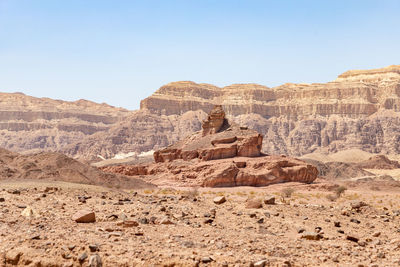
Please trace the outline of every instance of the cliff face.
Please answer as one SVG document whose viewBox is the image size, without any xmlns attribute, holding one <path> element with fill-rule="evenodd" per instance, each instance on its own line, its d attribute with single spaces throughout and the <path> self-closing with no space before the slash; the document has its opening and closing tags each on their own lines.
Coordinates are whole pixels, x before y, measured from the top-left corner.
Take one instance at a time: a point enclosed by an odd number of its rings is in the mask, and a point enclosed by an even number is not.
<svg viewBox="0 0 400 267">
<path fill-rule="evenodd" d="M 351 148 L 359 148 L 369 152 L 378 153 L 399 153 L 400 149 L 398 144 L 400 123 L 400 65 L 372 70 L 358 70 L 345 72 L 334 81 L 324 84 L 286 84 L 273 88 L 252 84 L 237 84 L 221 88 L 206 84 L 198 84 L 191 82 L 175 82 L 162 87 L 151 96 L 141 102 L 141 109 L 148 109 L 157 114 L 181 114 L 191 109 L 200 109 L 208 112 L 214 104 L 221 104 L 229 117 L 241 125 L 245 125 L 258 131 L 264 135 L 263 151 L 272 154 L 286 154 L 298 156 L 318 150 L 335 152 L 339 150 Z"/>
<path fill-rule="evenodd" d="M 26 151 L 38 149 L 45 150 L 61 151 L 67 145 L 77 142 L 94 133 L 106 131 L 131 113 L 127 110 L 113 107 L 106 104 L 99 104 L 84 100 L 79 100 L 74 102 L 70 102 L 45 98 L 37 98 L 18 93 L 0 93 L 0 146 L 15 151 Z"/>
<path fill-rule="evenodd" d="M 159 114 L 182 114 L 187 111 L 201 109 L 205 111 L 210 111 L 213 105 L 221 104 L 228 115 L 235 116 L 254 113 L 266 118 L 277 117 L 284 117 L 296 120 L 301 120 L 314 115 L 328 116 L 333 115 L 340 115 L 345 117 L 356 118 L 368 116 L 376 112 L 381 108 L 399 111 L 400 81 L 400 65 L 376 70 L 364 71 L 349 71 L 339 76 L 335 81 L 324 84 L 285 84 L 279 87 L 271 88 L 254 84 L 236 84 L 221 88 L 206 84 L 198 84 L 191 82 L 174 82 L 162 87 L 151 96 L 141 101 L 141 109 L 148 109 Z"/>
<path fill-rule="evenodd" d="M 338 76 L 336 80 L 323 84 L 286 84 L 272 88 L 255 84 L 235 84 L 221 88 L 208 84 L 197 84 L 193 82 L 174 82 L 161 87 L 151 96 L 141 101 L 141 109 L 137 111 L 129 111 L 83 100 L 72 102 L 30 97 L 20 94 L 0 94 L 0 146 L 16 151 L 43 149 L 59 151 L 75 156 L 90 159 L 100 155 L 106 158 L 113 157 L 116 153 L 141 152 L 159 149 L 202 129 L 200 125 L 214 105 L 222 105 L 228 119 L 257 131 L 264 135 L 263 142 L 263 152 L 270 154 L 284 154 L 297 156 L 317 151 L 335 152 L 342 149 L 356 148 L 375 153 L 400 153 L 400 65 L 372 70 L 358 70 L 348 71 Z"/>
</svg>

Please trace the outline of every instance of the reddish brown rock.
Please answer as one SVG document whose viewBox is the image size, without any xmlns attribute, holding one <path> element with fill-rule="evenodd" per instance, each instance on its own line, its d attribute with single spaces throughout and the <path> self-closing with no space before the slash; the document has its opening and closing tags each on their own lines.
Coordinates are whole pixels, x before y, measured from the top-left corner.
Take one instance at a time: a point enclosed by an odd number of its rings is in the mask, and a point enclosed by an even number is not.
<svg viewBox="0 0 400 267">
<path fill-rule="evenodd" d="M 206 161 L 218 159 L 231 158 L 238 156 L 251 157 L 255 157 L 261 154 L 262 143 L 263 137 L 257 132 L 246 127 L 241 127 L 227 120 L 221 106 L 215 106 L 213 110 L 211 111 L 207 120 L 203 121 L 203 131 L 194 134 L 164 149 L 154 152 L 154 160 L 157 162 L 166 162 L 179 159 L 188 160 L 198 158 Z"/>
<path fill-rule="evenodd" d="M 78 223 L 91 223 L 96 221 L 95 217 L 95 213 L 93 211 L 89 210 L 81 210 L 77 212 L 72 216 L 72 220 L 73 220 Z"/>
<path fill-rule="evenodd" d="M 210 113 L 207 119 L 208 120 L 203 121 L 202 127 L 203 129 L 203 136 L 216 133 L 219 132 L 225 122 L 225 113 L 223 110 L 221 105 L 216 105 Z"/>
<path fill-rule="evenodd" d="M 132 166 L 113 166 L 101 168 L 105 171 L 131 175 L 147 175 L 146 181 L 163 186 L 192 186 L 215 187 L 248 186 L 266 186 L 272 184 L 286 182 L 297 182 L 312 183 L 316 178 L 319 172 L 315 167 L 303 161 L 283 156 L 267 156 L 261 154 L 262 142 L 263 137 L 257 132 L 230 122 L 225 118 L 221 106 L 216 106 L 210 113 L 208 120 L 203 123 L 203 132 L 199 132 L 164 149 L 154 152 L 154 157 L 156 164 L 152 164 Z"/>
<path fill-rule="evenodd" d="M 248 199 L 246 202 L 246 203 L 245 207 L 249 209 L 257 209 L 262 208 L 262 201 L 259 199 Z"/>
<path fill-rule="evenodd" d="M 215 187 L 250 186 L 265 186 L 277 183 L 290 182 L 297 182 L 310 183 L 314 181 L 318 174 L 318 170 L 313 166 L 303 161 L 293 158 L 278 156 L 262 156 L 253 158 L 240 157 L 236 157 L 232 159 L 225 159 L 206 161 L 192 161 L 176 160 L 172 162 L 165 162 L 147 165 L 148 173 L 145 180 L 154 184 L 165 186 L 192 186 Z M 112 166 L 103 168 L 104 171 L 113 172 L 120 172 L 126 174 L 125 168 L 129 169 L 132 167 L 122 165 L 118 166 Z M 239 168 L 235 161 L 246 162 L 246 166 Z"/>
</svg>

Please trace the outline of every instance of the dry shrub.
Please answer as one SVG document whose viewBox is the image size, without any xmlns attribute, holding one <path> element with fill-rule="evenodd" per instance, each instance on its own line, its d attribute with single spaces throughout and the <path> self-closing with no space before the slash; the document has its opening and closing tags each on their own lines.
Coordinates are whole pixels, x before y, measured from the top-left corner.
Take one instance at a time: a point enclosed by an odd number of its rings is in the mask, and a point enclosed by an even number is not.
<svg viewBox="0 0 400 267">
<path fill-rule="evenodd" d="M 290 198 L 295 191 L 295 189 L 290 187 L 288 187 L 281 190 L 281 196 L 285 198 L 285 197 Z"/>
<path fill-rule="evenodd" d="M 338 198 L 344 194 L 347 189 L 345 186 L 339 186 L 335 188 L 334 187 L 334 191 L 335 193 Z"/>
<path fill-rule="evenodd" d="M 191 199 L 192 200 L 197 199 L 197 198 L 199 195 L 198 187 L 195 187 L 191 188 L 191 189 L 184 192 L 183 197 L 187 199 Z"/>
<path fill-rule="evenodd" d="M 333 202 L 337 200 L 338 199 L 338 195 L 336 194 L 328 194 L 327 196 L 326 194 L 326 198 L 330 201 Z"/>
</svg>

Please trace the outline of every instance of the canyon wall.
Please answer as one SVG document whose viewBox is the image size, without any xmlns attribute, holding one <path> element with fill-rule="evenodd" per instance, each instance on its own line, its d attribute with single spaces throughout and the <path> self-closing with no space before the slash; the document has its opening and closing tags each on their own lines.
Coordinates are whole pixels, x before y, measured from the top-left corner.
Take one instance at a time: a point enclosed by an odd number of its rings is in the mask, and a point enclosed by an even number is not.
<svg viewBox="0 0 400 267">
<path fill-rule="evenodd" d="M 254 129 L 263 134 L 263 152 L 270 154 L 285 154 L 295 156 L 313 152 L 333 152 L 350 148 L 356 148 L 375 153 L 400 153 L 400 64 L 373 70 L 354 70 L 345 72 L 332 82 L 309 84 L 285 84 L 272 88 L 255 84 L 235 84 L 221 88 L 210 84 L 199 84 L 188 81 L 170 83 L 162 87 L 149 97 L 141 101 L 141 110 L 130 111 L 84 100 L 69 102 L 44 98 L 35 98 L 19 94 L 0 94 L 0 146 L 16 151 L 22 151 L 39 149 L 59 151 L 78 157 L 93 159 L 99 155 L 108 159 L 119 153 L 140 152 L 159 149 L 201 129 L 201 123 L 214 105 L 222 105 L 227 117 L 236 122 Z"/>
</svg>

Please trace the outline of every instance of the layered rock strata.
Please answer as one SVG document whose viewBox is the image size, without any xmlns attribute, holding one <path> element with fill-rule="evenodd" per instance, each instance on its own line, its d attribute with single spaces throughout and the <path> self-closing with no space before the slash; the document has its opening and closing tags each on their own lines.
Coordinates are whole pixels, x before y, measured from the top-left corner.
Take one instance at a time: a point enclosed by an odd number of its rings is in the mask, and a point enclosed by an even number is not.
<svg viewBox="0 0 400 267">
<path fill-rule="evenodd" d="M 183 140 L 164 149 L 154 152 L 155 164 L 134 165 L 132 166 L 126 165 L 101 168 L 105 171 L 134 176 L 139 175 L 146 175 L 145 180 L 160 186 L 195 186 L 214 187 L 247 186 L 266 186 L 272 184 L 286 182 L 295 182 L 312 183 L 319 173 L 315 167 L 300 160 L 281 156 L 266 156 L 261 154 L 262 142 L 262 136 L 258 133 L 230 122 L 224 117 L 224 112 L 220 106 L 215 106 L 211 111 L 207 120 L 203 121 L 202 130 Z"/>
<path fill-rule="evenodd" d="M 196 158 L 203 160 L 210 160 L 226 158 L 230 158 L 238 156 L 250 157 L 259 156 L 261 152 L 262 142 L 262 135 L 255 131 L 245 127 L 241 127 L 228 121 L 225 117 L 225 113 L 220 106 L 215 106 L 208 117 L 208 119 L 203 122 L 202 126 L 203 130 L 164 149 L 159 150 L 154 153 L 155 162 L 164 162 L 178 159 L 189 160 Z"/>
<path fill-rule="evenodd" d="M 49 150 L 62 152 L 72 156 L 87 159 L 94 159 L 98 157 L 111 158 L 120 153 L 139 153 L 158 149 L 168 146 L 201 129 L 202 122 L 215 104 L 221 104 L 227 118 L 236 123 L 256 130 L 264 136 L 262 152 L 269 154 L 283 154 L 297 156 L 314 152 L 326 153 L 355 148 L 373 153 L 388 154 L 400 154 L 400 65 L 372 70 L 349 71 L 342 74 L 334 81 L 326 83 L 302 84 L 286 84 L 272 88 L 255 84 L 236 84 L 220 88 L 209 84 L 197 84 L 193 82 L 175 82 L 163 86 L 152 95 L 141 102 L 141 110 L 129 111 L 87 101 L 66 102 L 44 98 L 34 98 L 20 94 L 0 94 L 0 146 L 15 151 Z"/>
<path fill-rule="evenodd" d="M 198 186 L 207 187 L 257 186 L 267 186 L 272 184 L 288 182 L 294 182 L 311 183 L 316 179 L 318 172 L 315 167 L 300 160 L 283 156 L 264 156 L 260 157 L 239 157 L 205 161 L 193 161 L 176 160 L 172 162 L 138 165 L 124 165 L 103 167 L 102 170 L 107 172 L 118 173 L 130 176 L 135 176 L 139 175 L 146 181 L 161 186 L 176 186 L 185 187 L 189 186 L 194 187 Z"/>
</svg>

